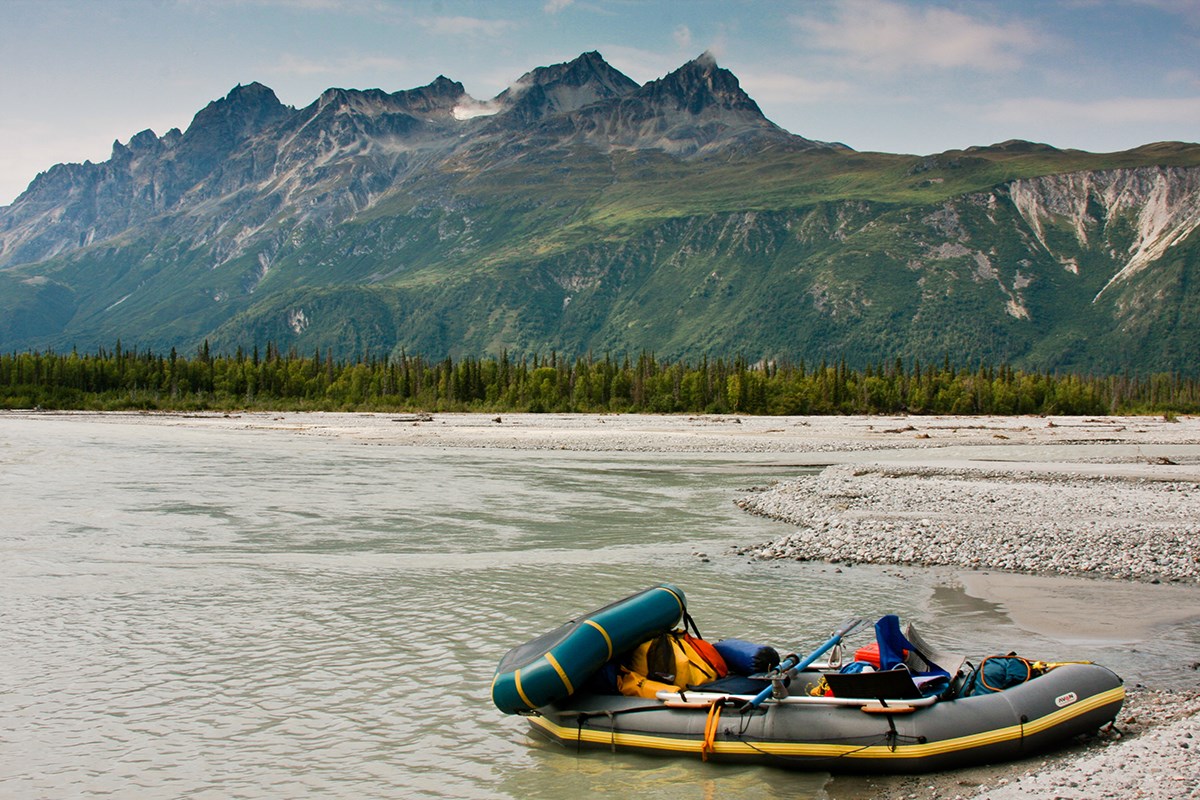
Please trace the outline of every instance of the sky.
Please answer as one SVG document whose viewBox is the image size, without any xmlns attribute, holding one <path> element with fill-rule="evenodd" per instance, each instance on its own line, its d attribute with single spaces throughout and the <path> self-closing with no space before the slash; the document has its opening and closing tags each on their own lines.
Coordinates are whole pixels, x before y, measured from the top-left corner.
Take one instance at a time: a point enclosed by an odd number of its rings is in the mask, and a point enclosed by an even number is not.
<svg viewBox="0 0 1200 800">
<path fill-rule="evenodd" d="M 305 107 L 329 87 L 395 90 L 423 87 L 441 74 L 459 81 L 476 99 L 489 99 L 535 67 L 564 62 L 592 49 L 639 84 L 659 78 L 706 51 L 732 72 L 770 120 L 795 134 L 869 151 L 926 154 L 1017 138 L 1104 153 L 1164 140 L 1200 141 L 1200 0 L 444 0 L 0 0 L 0 205 L 11 203 L 37 174 L 60 162 L 105 161 L 113 144 L 149 127 L 161 136 L 173 126 L 184 130 L 196 112 L 240 83 L 263 82 L 287 105 Z"/>
</svg>

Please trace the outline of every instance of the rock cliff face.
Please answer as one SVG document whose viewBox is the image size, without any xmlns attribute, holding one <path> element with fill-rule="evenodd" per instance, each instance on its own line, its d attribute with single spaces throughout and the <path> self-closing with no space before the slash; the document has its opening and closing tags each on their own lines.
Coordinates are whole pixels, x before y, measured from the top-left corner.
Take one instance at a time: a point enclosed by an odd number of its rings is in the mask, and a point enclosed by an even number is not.
<svg viewBox="0 0 1200 800">
<path fill-rule="evenodd" d="M 1132 169 L 1066 174 L 1015 181 L 1008 188 L 1008 194 L 1042 246 L 1053 255 L 1057 246 L 1047 242 L 1046 224 L 1066 224 L 1073 230 L 1078 248 L 1105 247 L 1121 265 L 1105 285 L 1103 292 L 1115 283 L 1127 279 L 1160 260 L 1170 248 L 1186 240 L 1200 225 L 1200 170 L 1181 168 L 1144 167 Z M 1069 249 L 1059 258 L 1068 269 L 1078 270 Z M 1130 225 L 1133 229 L 1132 242 L 1127 241 Z"/>
<path fill-rule="evenodd" d="M 537 68 L 525 74 L 493 101 L 492 107 L 497 110 L 504 109 L 501 127 L 514 128 L 527 126 L 556 115 L 569 113 L 596 103 L 601 103 L 625 96 L 637 90 L 638 84 L 607 64 L 598 52 L 588 52 L 569 63 Z"/>
<path fill-rule="evenodd" d="M 732 75 L 707 54 L 641 87 L 591 52 L 571 62 L 531 70 L 494 99 L 479 102 L 446 76 L 408 91 L 329 89 L 304 109 L 286 107 L 260 83 L 240 86 L 200 111 L 186 131 L 139 132 L 101 164 L 58 164 L 39 176 L 13 205 L 0 209 L 0 346 L 7 349 L 111 346 L 114 340 L 158 348 L 265 346 L 330 349 L 344 355 L 405 349 L 429 354 L 653 349 L 662 356 L 730 355 L 863 361 L 902 358 L 1008 361 L 1021 366 L 1141 371 L 1200 367 L 1196 229 L 1200 224 L 1200 146 L 1166 143 L 1121 154 L 1091 155 L 1017 141 L 924 157 L 862 153 L 790 134 L 768 121 Z"/>
</svg>

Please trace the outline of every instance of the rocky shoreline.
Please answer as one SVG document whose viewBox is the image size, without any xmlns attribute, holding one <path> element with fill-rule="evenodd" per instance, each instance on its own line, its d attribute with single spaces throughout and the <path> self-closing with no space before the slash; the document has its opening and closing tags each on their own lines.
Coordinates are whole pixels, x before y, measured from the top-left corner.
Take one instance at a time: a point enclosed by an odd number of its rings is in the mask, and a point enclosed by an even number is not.
<svg viewBox="0 0 1200 800">
<path fill-rule="evenodd" d="M 980 787 L 975 796 L 979 800 L 1018 800 L 1037 797 L 1088 800 L 1095 798 L 1200 798 L 1200 760 L 1195 752 L 1200 746 L 1200 693 L 1135 691 L 1131 692 L 1118 722 L 1119 737 L 1103 736 L 1084 751 L 1023 772 L 1015 777 L 999 777 Z"/>
<path fill-rule="evenodd" d="M 836 465 L 735 500 L 745 511 L 791 523 L 799 528 L 774 541 L 737 549 L 737 554 L 760 558 L 993 569 L 1159 582 L 1200 582 L 1200 494 L 1195 483 L 1120 476 L 1085 476 L 1068 472 L 1014 472 L 980 468 L 903 467 L 871 465 Z"/>
<path fill-rule="evenodd" d="M 88 412 L 0 411 L 0 417 L 83 418 L 114 424 L 163 425 L 204 429 L 215 428 L 337 438 L 366 444 L 414 446 L 647 453 L 711 453 L 766 460 L 786 458 L 789 464 L 825 465 L 884 456 L 939 464 L 974 452 L 986 459 L 1043 461 L 1063 457 L 1075 464 L 1094 463 L 1107 472 L 1121 471 L 1121 464 L 1145 474 L 1186 475 L 1200 481 L 1200 417 L 871 417 L 761 417 L 726 415 L 572 414 L 490 414 L 474 413 L 402 414 L 295 412 Z"/>
<path fill-rule="evenodd" d="M 868 796 L 877 800 L 1081 800 L 1142 798 L 1146 800 L 1194 800 L 1200 797 L 1200 761 L 1195 752 L 1200 746 L 1200 691 L 1153 690 L 1137 686 L 1130 689 L 1116 725 L 1081 743 L 1023 762 L 968 768 L 952 772 L 910 776 L 877 776 L 835 779 L 828 793 L 831 800 L 849 800 Z"/>
<path fill-rule="evenodd" d="M 963 464 L 950 466 L 855 463 L 838 464 L 746 494 L 734 501 L 747 512 L 784 521 L 796 527 L 773 541 L 732 549 L 735 554 L 767 561 L 784 559 L 849 564 L 913 565 L 1104 578 L 1126 582 L 1198 584 L 1200 580 L 1200 485 L 1193 479 L 1176 481 L 1163 474 L 1080 469 L 1080 463 L 1004 465 Z M 928 798 L 963 800 L 1090 800 L 1094 798 L 1200 799 L 1200 690 L 1154 690 L 1133 686 L 1115 726 L 1083 744 L 1026 764 L 984 767 L 926 776 L 835 781 L 832 800 L 866 795 L 889 800 Z"/>
</svg>

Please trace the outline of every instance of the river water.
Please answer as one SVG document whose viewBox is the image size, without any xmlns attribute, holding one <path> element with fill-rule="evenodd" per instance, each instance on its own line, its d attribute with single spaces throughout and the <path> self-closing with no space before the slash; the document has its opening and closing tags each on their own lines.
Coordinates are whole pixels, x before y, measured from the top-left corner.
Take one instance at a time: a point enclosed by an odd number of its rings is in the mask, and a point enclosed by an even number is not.
<svg viewBox="0 0 1200 800">
<path fill-rule="evenodd" d="M 767 540 L 785 528 L 741 513 L 730 501 L 743 489 L 795 473 L 733 456 L 580 453 L 391 447 L 279 432 L 157 426 L 93 417 L 0 418 L 0 796 L 10 798 L 115 797 L 159 798 L 571 798 L 586 795 L 657 798 L 822 797 L 829 777 L 603 753 L 576 755 L 530 737 L 523 719 L 501 715 L 489 702 L 493 667 L 506 649 L 573 617 L 665 579 L 686 590 L 691 611 L 709 639 L 736 635 L 790 650 L 811 649 L 845 618 L 894 612 L 917 623 L 934 643 L 970 654 L 1016 651 L 1042 658 L 1095 658 L 1136 679 L 1170 683 L 1171 666 L 1199 647 L 1193 627 L 1154 631 L 1133 641 L 1063 641 L 1019 627 L 1002 607 L 974 598 L 937 573 L 914 569 L 752 563 L 729 554 L 730 546 Z"/>
</svg>

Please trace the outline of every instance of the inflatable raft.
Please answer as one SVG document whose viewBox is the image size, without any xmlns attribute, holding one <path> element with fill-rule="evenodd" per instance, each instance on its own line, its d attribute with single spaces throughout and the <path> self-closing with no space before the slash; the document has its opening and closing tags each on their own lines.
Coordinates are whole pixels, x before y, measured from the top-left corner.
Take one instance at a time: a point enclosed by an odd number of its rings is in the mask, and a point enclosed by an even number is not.
<svg viewBox="0 0 1200 800">
<path fill-rule="evenodd" d="M 1018 759 L 1058 745 L 1076 736 L 1092 732 L 1115 719 L 1125 696 L 1120 678 L 1099 665 L 1067 664 L 1018 686 L 994 694 L 950 700 L 901 700 L 794 696 L 766 702 L 747 714 L 738 709 L 751 697 L 688 691 L 684 696 L 664 694 L 657 700 L 609 695 L 576 696 L 542 708 L 528 719 L 533 729 L 563 744 L 665 754 L 690 754 L 710 761 L 752 763 L 835 772 L 926 772 Z"/>
<path fill-rule="evenodd" d="M 834 772 L 925 772 L 1010 760 L 1040 752 L 1114 722 L 1125 698 L 1122 680 L 1103 666 L 1087 663 L 1058 664 L 1019 685 L 989 694 L 949 699 L 922 696 L 904 669 L 843 676 L 830 667 L 786 674 L 789 687 L 762 699 L 771 681 L 745 677 L 683 692 L 658 692 L 654 698 L 632 697 L 585 688 L 590 677 L 612 659 L 676 624 L 686 609 L 683 592 L 666 583 L 594 612 L 511 651 L 502 661 L 493 682 L 493 699 L 503 712 L 525 714 L 533 731 L 570 747 L 692 756 L 715 762 L 749 763 Z M 813 696 L 805 690 L 823 679 L 835 690 L 832 695 Z M 775 687 L 783 687 L 783 676 L 776 675 Z"/>
<path fill-rule="evenodd" d="M 686 608 L 686 600 L 682 590 L 664 582 L 579 618 L 509 651 L 500 662 L 492 684 L 492 697 L 496 706 L 505 713 L 527 712 L 573 694 L 584 687 L 586 681 L 615 656 L 626 652 L 659 632 L 671 629 L 681 620 Z"/>
</svg>

